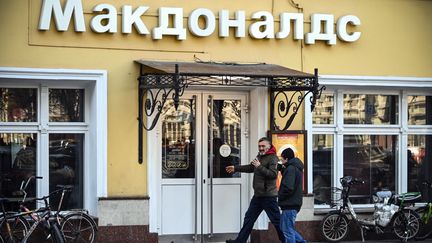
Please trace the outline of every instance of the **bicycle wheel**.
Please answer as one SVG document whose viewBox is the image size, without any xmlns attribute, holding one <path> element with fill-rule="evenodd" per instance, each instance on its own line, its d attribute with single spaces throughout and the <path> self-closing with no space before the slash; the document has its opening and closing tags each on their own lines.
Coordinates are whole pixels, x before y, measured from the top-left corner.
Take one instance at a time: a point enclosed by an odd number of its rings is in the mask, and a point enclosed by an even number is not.
<svg viewBox="0 0 432 243">
<path fill-rule="evenodd" d="M 420 228 L 418 233 L 415 237 L 416 240 L 424 240 L 429 237 L 431 236 L 432 232 L 432 222 L 431 224 L 432 219 L 427 215 L 428 211 L 428 209 L 424 207 L 420 208 L 415 211 L 419 214 L 421 220 L 420 221 Z"/>
<path fill-rule="evenodd" d="M 339 212 L 331 212 L 324 217 L 321 223 L 320 230 L 321 228 L 321 235 L 328 241 L 332 242 L 336 242 L 341 241 L 345 239 L 349 232 L 349 221 L 347 217 Z"/>
<path fill-rule="evenodd" d="M 399 239 L 403 241 L 407 241 L 412 239 L 416 236 L 419 231 L 420 227 L 420 218 L 418 214 L 413 210 L 408 209 L 404 209 L 404 210 L 396 213 L 393 217 L 392 224 L 393 232 Z"/>
<path fill-rule="evenodd" d="M 4 243 L 3 237 L 0 235 L 0 243 Z"/>
<path fill-rule="evenodd" d="M 2 222 L 1 226 L 1 234 L 5 243 L 10 243 L 21 242 L 24 238 L 28 231 L 29 227 L 26 219 L 22 216 L 17 216 L 13 218 L 7 219 L 11 232 L 9 234 L 6 222 Z"/>
<path fill-rule="evenodd" d="M 86 242 L 91 243 L 96 241 L 97 226 L 92 218 L 88 215 L 82 212 L 74 212 L 76 213 L 71 213 L 65 216 L 62 221 L 61 226 L 61 230 L 65 237 L 66 242 Z"/>
</svg>

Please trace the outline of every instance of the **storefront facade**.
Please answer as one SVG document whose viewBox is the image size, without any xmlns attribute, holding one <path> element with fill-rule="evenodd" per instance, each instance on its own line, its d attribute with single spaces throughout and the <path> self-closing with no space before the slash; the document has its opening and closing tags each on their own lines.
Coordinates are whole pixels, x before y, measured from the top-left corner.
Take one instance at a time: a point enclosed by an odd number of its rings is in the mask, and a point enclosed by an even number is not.
<svg viewBox="0 0 432 243">
<path fill-rule="evenodd" d="M 152 128 L 139 132 L 139 79 L 144 65 L 138 61 L 205 63 L 217 65 L 274 64 L 312 74 L 316 67 L 319 71 L 319 84 L 326 86 L 312 113 L 309 97 L 302 103 L 294 120 L 284 132 L 305 134 L 303 157 L 307 169 L 305 176 L 305 204 L 298 219 L 300 228 L 318 225 L 320 214 L 328 209 L 329 188 L 338 185 L 338 177 L 349 174 L 369 181 L 355 192 L 359 210 L 370 208 L 369 199 L 372 192 L 384 188 L 399 192 L 415 190 L 419 180 L 431 179 L 432 119 L 432 51 L 429 44 L 432 31 L 423 25 L 431 21 L 427 11 L 432 9 L 431 1 L 366 1 L 354 3 L 344 1 L 312 3 L 306 1 L 214 2 L 126 2 L 37 0 L 0 3 L 0 110 L 1 176 L 13 179 L 2 183 L 2 195 L 14 198 L 14 185 L 29 175 L 44 176 L 33 185 L 33 195 L 46 195 L 57 184 L 73 184 L 75 188 L 67 207 L 88 209 L 98 219 L 102 241 L 121 239 L 155 241 L 179 235 L 198 238 L 202 236 L 230 237 L 241 228 L 243 217 L 252 194 L 252 177 L 246 174 L 227 175 L 222 168 L 229 163 L 246 164 L 256 156 L 258 139 L 272 129 L 270 119 L 272 108 L 268 87 L 252 85 L 200 85 L 186 87 L 176 103 L 170 94 Z M 258 242 L 273 237 L 266 216 L 262 215 L 257 222 L 253 237 Z M 155 118 L 155 114 L 143 116 L 147 129 Z M 303 231 L 312 241 L 318 236 Z M 150 105 L 143 99 L 143 107 Z M 142 133 L 142 147 L 138 140 Z"/>
</svg>

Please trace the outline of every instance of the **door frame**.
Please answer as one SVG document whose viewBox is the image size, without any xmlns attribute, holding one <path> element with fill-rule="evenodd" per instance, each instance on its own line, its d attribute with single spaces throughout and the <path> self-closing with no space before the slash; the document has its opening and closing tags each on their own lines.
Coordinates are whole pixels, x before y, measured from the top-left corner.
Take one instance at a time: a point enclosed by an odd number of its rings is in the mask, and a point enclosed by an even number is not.
<svg viewBox="0 0 432 243">
<path fill-rule="evenodd" d="M 161 234 L 160 210 L 161 200 L 161 189 L 160 191 L 161 180 L 159 174 L 159 166 L 157 162 L 160 161 L 161 135 L 161 127 L 159 123 L 154 129 L 147 132 L 147 161 L 149 202 L 149 231 Z M 259 87 L 259 88 L 238 89 L 239 92 L 248 92 L 248 124 L 249 130 L 246 139 L 246 144 L 249 149 L 246 154 L 246 158 L 243 159 L 247 161 L 258 153 L 257 142 L 260 137 L 266 136 L 266 132 L 269 128 L 268 119 L 269 110 L 268 106 L 268 89 Z M 241 198 L 242 201 L 248 202 L 253 195 L 252 180 L 252 174 L 249 174 L 246 180 L 247 186 L 247 193 L 243 194 L 248 196 L 246 198 Z M 268 225 L 268 218 L 262 214 L 261 215 L 257 222 L 258 229 L 267 229 Z M 197 92 L 210 93 L 219 93 L 223 94 L 228 92 L 226 88 L 216 90 L 210 89 L 197 90 Z M 151 121 L 154 117 L 148 117 L 147 123 Z M 242 217 L 248 208 L 243 208 Z M 235 93 L 235 91 L 229 93 Z"/>
</svg>

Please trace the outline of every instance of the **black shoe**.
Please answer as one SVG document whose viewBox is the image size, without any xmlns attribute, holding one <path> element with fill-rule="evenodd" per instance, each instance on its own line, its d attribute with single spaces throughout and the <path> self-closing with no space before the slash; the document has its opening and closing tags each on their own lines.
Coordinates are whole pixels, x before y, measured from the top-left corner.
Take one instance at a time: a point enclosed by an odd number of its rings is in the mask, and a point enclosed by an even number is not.
<svg viewBox="0 0 432 243">
<path fill-rule="evenodd" d="M 230 240 L 226 240 L 226 243 L 237 243 L 237 241 L 235 240 L 228 239 Z"/>
</svg>

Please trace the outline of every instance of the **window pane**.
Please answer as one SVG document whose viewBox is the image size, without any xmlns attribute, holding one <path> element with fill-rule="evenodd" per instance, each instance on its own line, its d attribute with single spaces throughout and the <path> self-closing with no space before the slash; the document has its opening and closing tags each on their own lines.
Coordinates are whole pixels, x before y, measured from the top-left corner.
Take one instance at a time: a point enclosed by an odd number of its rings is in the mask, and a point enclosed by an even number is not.
<svg viewBox="0 0 432 243">
<path fill-rule="evenodd" d="M 208 113 L 209 117 L 208 132 L 213 134 L 213 148 L 209 150 L 209 154 L 213 156 L 213 178 L 241 177 L 239 172 L 232 174 L 227 173 L 225 169 L 226 166 L 236 165 L 240 165 L 241 155 L 241 100 L 213 100 L 213 104 L 211 104 L 209 99 Z M 210 105 L 213 105 L 212 109 L 213 113 L 211 113 Z M 210 178 L 210 169 L 208 172 Z M 210 157 L 209 162 L 210 164 Z"/>
<path fill-rule="evenodd" d="M 372 124 L 376 125 L 383 124 L 398 124 L 398 95 L 375 95 L 353 94 L 344 94 L 344 124 Z"/>
<path fill-rule="evenodd" d="M 37 122 L 37 89 L 23 88 L 0 88 L 0 122 Z"/>
<path fill-rule="evenodd" d="M 84 122 L 84 89 L 49 89 L 49 122 Z"/>
<path fill-rule="evenodd" d="M 432 125 L 432 96 L 408 96 L 408 124 L 411 125 Z"/>
<path fill-rule="evenodd" d="M 55 191 L 57 185 L 70 185 L 74 186 L 72 192 L 67 194 L 62 206 L 63 209 L 83 208 L 83 186 L 84 182 L 83 177 L 83 169 L 84 163 L 83 158 L 84 138 L 84 134 L 49 134 L 49 186 L 50 192 Z M 60 194 L 52 198 L 55 207 L 57 207 L 60 198 Z"/>
<path fill-rule="evenodd" d="M 428 199 L 432 199 L 431 195 L 431 191 L 426 188 L 422 186 L 422 182 L 427 181 L 432 183 L 432 157 L 431 153 L 432 145 L 432 135 L 408 135 L 408 154 L 407 158 L 408 168 L 408 191 L 422 191 L 424 197 L 423 200 L 428 201 Z"/>
<path fill-rule="evenodd" d="M 334 149 L 333 134 L 314 134 L 313 137 L 313 189 L 315 204 L 322 204 L 330 202 L 331 190 L 330 191 L 331 186 L 333 166 L 333 153 Z"/>
<path fill-rule="evenodd" d="M 395 190 L 395 174 L 397 140 L 397 135 L 344 135 L 344 175 L 350 175 L 356 178 L 359 178 L 365 181 L 364 185 L 352 187 L 351 195 L 353 196 L 352 203 L 370 203 L 371 194 L 380 190 L 387 189 L 393 191 Z"/>
<path fill-rule="evenodd" d="M 334 124 L 334 95 L 332 94 L 322 94 L 320 99 L 318 100 L 317 101 L 316 105 L 313 111 L 313 123 L 316 124 Z"/>
<path fill-rule="evenodd" d="M 36 171 L 37 134 L 24 133 L 26 134 L 18 133 L 0 133 L 0 193 L 1 197 L 5 197 L 14 201 L 22 198 L 19 193 L 20 186 L 22 181 L 27 179 L 31 176 L 35 175 Z M 35 197 L 36 189 L 36 185 L 35 181 L 32 181 L 27 188 L 28 198 Z"/>
<path fill-rule="evenodd" d="M 189 100 L 180 100 L 180 102 L 177 110 L 175 109 L 173 100 L 168 100 L 165 104 L 163 112 L 165 115 L 162 121 L 162 178 L 195 178 L 195 143 L 194 130 L 196 125 L 195 122 L 195 102 L 194 98 Z"/>
</svg>

